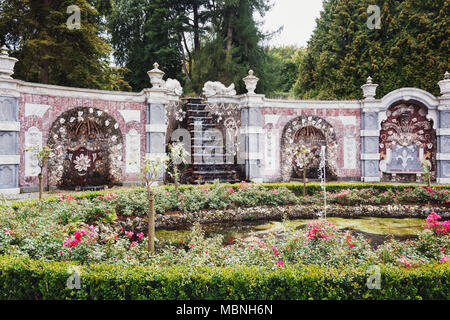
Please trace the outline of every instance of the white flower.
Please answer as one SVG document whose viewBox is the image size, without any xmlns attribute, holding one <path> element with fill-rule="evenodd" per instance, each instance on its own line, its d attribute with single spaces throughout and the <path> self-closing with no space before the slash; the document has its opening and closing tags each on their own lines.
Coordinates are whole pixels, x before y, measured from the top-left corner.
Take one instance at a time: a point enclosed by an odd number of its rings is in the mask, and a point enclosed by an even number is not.
<svg viewBox="0 0 450 320">
<path fill-rule="evenodd" d="M 105 124 L 107 127 L 110 123 L 110 121 L 108 120 L 107 121 L 106 119 Z"/>
<path fill-rule="evenodd" d="M 64 124 L 65 123 L 65 119 L 63 118 L 61 118 L 60 121 L 61 124 Z"/>
<path fill-rule="evenodd" d="M 100 111 L 97 111 L 98 116 L 102 116 L 100 115 L 104 112 Z"/>
<path fill-rule="evenodd" d="M 74 161 L 76 171 L 77 169 L 80 173 L 82 171 L 86 171 L 89 166 L 90 168 L 90 161 L 89 157 L 83 154 L 78 155 Z"/>
<path fill-rule="evenodd" d="M 93 108 L 89 108 L 89 113 L 93 113 Z"/>
<path fill-rule="evenodd" d="M 78 117 L 81 117 L 83 115 L 83 111 L 78 111 Z"/>
</svg>

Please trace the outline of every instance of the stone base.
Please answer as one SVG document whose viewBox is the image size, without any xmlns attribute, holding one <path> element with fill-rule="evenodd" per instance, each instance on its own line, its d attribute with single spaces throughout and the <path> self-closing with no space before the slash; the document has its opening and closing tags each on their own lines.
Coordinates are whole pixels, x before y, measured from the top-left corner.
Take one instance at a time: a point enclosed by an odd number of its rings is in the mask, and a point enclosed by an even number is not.
<svg viewBox="0 0 450 320">
<path fill-rule="evenodd" d="M 439 184 L 450 184 L 450 178 L 437 178 L 436 182 Z"/>
<path fill-rule="evenodd" d="M 5 189 L 0 189 L 0 194 L 7 194 L 5 195 L 14 194 L 20 194 L 20 188 L 9 188 Z"/>
<path fill-rule="evenodd" d="M 380 182 L 380 177 L 363 177 L 361 178 L 363 182 Z"/>
</svg>

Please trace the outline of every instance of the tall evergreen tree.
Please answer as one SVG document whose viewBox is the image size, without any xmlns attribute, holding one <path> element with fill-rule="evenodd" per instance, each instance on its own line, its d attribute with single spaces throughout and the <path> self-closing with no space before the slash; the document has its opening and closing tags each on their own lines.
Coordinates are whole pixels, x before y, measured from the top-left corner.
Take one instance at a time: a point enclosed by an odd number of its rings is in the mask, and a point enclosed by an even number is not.
<svg viewBox="0 0 450 320">
<path fill-rule="evenodd" d="M 401 87 L 418 87 L 438 95 L 439 90 L 436 84 L 449 66 L 450 32 L 448 27 L 450 4 L 449 0 L 406 0 L 402 1 L 392 0 L 326 0 L 315 30 L 308 44 L 307 52 L 299 67 L 299 77 L 294 88 L 294 93 L 299 97 L 325 99 L 361 99 L 361 86 L 369 75 L 380 85 L 377 91 L 379 96 Z M 376 3 L 381 9 L 381 29 L 368 29 L 367 24 L 367 7 Z"/>
<path fill-rule="evenodd" d="M 102 89 L 106 87 L 124 89 L 130 88 L 126 84 L 116 77 L 124 72 L 124 70 L 110 68 L 108 62 L 110 47 L 102 35 L 105 31 L 101 20 L 111 9 L 110 0 L 68 0 L 64 1 L 48 0 L 5 0 L 0 3 L 0 42 L 6 43 L 9 47 L 15 50 L 12 55 L 19 59 L 15 71 L 15 77 L 28 81 L 79 87 L 96 88 Z M 66 26 L 69 15 L 66 8 L 73 5 L 80 7 L 81 29 L 71 29 Z"/>
<path fill-rule="evenodd" d="M 153 68 L 154 62 L 158 62 L 161 69 L 165 72 L 167 77 L 183 80 L 182 69 L 183 62 L 179 48 L 176 28 L 179 24 L 174 13 L 173 1 L 169 0 L 116 0 L 113 12 L 110 17 L 108 23 L 111 34 L 111 42 L 115 51 L 114 56 L 117 62 L 131 71 L 125 78 L 136 92 L 151 86 L 146 72 Z"/>
<path fill-rule="evenodd" d="M 192 74 L 192 90 L 199 94 L 204 83 L 209 80 L 220 81 L 227 85 L 234 83 L 239 94 L 246 91 L 242 78 L 250 68 L 261 78 L 257 88 L 257 92 L 263 92 L 268 88 L 263 74 L 264 70 L 264 52 L 260 43 L 264 36 L 259 30 L 253 15 L 257 11 L 263 16 L 270 7 L 267 0 L 221 0 L 209 5 L 210 10 L 210 30 L 209 37 L 205 39 L 203 46 L 194 57 L 194 64 Z"/>
</svg>

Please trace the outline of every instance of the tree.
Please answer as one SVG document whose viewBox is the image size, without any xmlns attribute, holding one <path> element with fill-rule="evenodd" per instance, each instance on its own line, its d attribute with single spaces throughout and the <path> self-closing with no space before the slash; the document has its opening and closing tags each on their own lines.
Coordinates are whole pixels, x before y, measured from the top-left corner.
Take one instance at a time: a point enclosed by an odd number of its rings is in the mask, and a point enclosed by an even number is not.
<svg viewBox="0 0 450 320">
<path fill-rule="evenodd" d="M 380 96 L 401 87 L 418 87 L 437 95 L 439 94 L 436 82 L 440 80 L 448 67 L 450 47 L 450 32 L 448 26 L 448 15 L 450 8 L 450 2 L 446 0 L 403 1 L 387 0 L 329 0 L 324 2 L 324 7 L 308 45 L 307 52 L 300 66 L 298 79 L 293 90 L 296 96 L 303 98 L 328 99 L 360 99 L 362 94 L 360 87 L 368 76 L 372 76 L 379 85 L 377 92 Z M 381 29 L 368 29 L 367 24 L 368 16 L 367 7 L 376 3 L 381 8 Z"/>
<path fill-rule="evenodd" d="M 424 160 L 421 162 L 422 168 L 422 177 L 424 181 L 425 182 L 426 182 L 428 187 L 432 186 L 431 185 L 431 164 L 429 160 Z"/>
<path fill-rule="evenodd" d="M 264 73 L 267 83 L 268 81 L 271 85 L 266 89 L 265 94 L 270 97 L 287 97 L 291 96 L 291 91 L 298 77 L 299 72 L 298 67 L 300 64 L 306 51 L 306 49 L 290 45 L 291 46 L 273 47 L 266 48 L 264 53 L 265 57 L 264 68 Z"/>
<path fill-rule="evenodd" d="M 131 71 L 125 75 L 125 79 L 136 92 L 149 87 L 148 70 L 152 69 L 153 63 L 157 61 L 168 77 L 184 81 L 182 71 L 183 62 L 178 40 L 177 33 L 180 23 L 174 12 L 174 6 L 178 1 L 162 0 L 115 0 L 113 11 L 107 22 L 111 35 L 111 43 L 114 50 L 114 58 L 119 65 Z"/>
<path fill-rule="evenodd" d="M 43 199 L 42 198 L 43 190 L 43 175 L 42 177 L 43 168 L 48 161 L 51 153 L 51 148 L 47 145 L 42 146 L 38 145 L 34 145 L 25 149 L 26 152 L 30 152 L 33 158 L 35 158 L 37 161 L 38 166 L 40 169 L 38 176 L 39 182 L 39 200 Z"/>
<path fill-rule="evenodd" d="M 189 159 L 190 158 L 188 158 L 190 154 L 186 151 L 182 143 L 173 143 L 173 144 L 169 146 L 170 161 L 173 169 L 173 173 L 169 173 L 172 177 L 173 178 L 176 190 L 178 191 L 179 183 L 179 174 L 178 165 L 181 164 L 187 164 Z"/>
<path fill-rule="evenodd" d="M 254 13 L 258 12 L 262 17 L 270 7 L 267 0 L 223 0 L 218 2 L 213 1 L 207 6 L 211 11 L 208 17 L 211 25 L 200 50 L 194 56 L 194 63 L 192 71 L 192 77 L 191 90 L 200 93 L 205 82 L 209 80 L 220 81 L 227 85 L 234 83 L 238 93 L 245 93 L 245 86 L 241 78 L 252 68 L 261 79 L 258 85 L 257 92 L 265 92 L 268 85 L 264 77 L 264 51 L 260 43 L 266 36 L 261 33 L 254 18 Z"/>
<path fill-rule="evenodd" d="M 148 251 L 154 254 L 155 250 L 155 219 L 154 196 L 153 186 L 158 180 L 161 175 L 163 175 L 167 168 L 168 157 L 164 155 L 153 158 L 145 158 L 141 167 L 141 177 L 144 182 L 147 189 L 148 203 Z"/>
<path fill-rule="evenodd" d="M 303 181 L 303 197 L 307 196 L 306 195 L 306 174 L 308 169 L 311 164 L 311 161 L 314 157 L 314 155 L 309 148 L 302 144 L 302 145 L 299 146 L 295 155 L 295 165 L 296 165 L 298 169 L 302 171 Z"/>
<path fill-rule="evenodd" d="M 27 81 L 87 88 L 103 89 L 118 78 L 109 76 L 117 70 L 110 70 L 109 61 L 110 48 L 107 42 L 102 36 L 106 31 L 101 20 L 111 11 L 111 0 L 67 0 L 63 1 L 49 0 L 5 0 L 0 3 L 0 42 L 6 43 L 13 51 L 12 55 L 19 59 L 15 69 L 15 77 Z M 67 21 L 70 16 L 67 12 L 68 6 L 77 6 L 80 10 L 80 29 L 75 29 L 68 28 Z M 120 79 L 116 84 L 121 89 L 127 89 L 126 84 L 121 83 Z"/>
</svg>

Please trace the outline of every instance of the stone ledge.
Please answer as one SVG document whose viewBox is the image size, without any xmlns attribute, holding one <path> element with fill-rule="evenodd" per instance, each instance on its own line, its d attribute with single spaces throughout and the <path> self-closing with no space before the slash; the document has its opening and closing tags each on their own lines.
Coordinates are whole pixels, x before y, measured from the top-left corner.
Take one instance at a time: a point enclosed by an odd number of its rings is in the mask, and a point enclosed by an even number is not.
<svg viewBox="0 0 450 320">
<path fill-rule="evenodd" d="M 450 178 L 437 178 L 437 181 L 435 181 L 439 184 L 450 184 Z"/>
<path fill-rule="evenodd" d="M 256 134 L 262 134 L 263 132 L 263 130 L 261 126 L 245 126 L 241 127 L 239 132 L 240 132 L 241 135 Z"/>
<path fill-rule="evenodd" d="M 0 131 L 12 131 L 16 132 L 20 131 L 20 122 L 16 121 L 0 121 Z"/>
<path fill-rule="evenodd" d="M 20 164 L 20 155 L 0 155 L 0 165 L 13 165 Z"/>
<path fill-rule="evenodd" d="M 147 124 L 146 127 L 146 132 L 155 132 L 160 133 L 158 132 L 166 133 L 167 129 L 167 126 L 164 124 Z"/>
<path fill-rule="evenodd" d="M 0 187 L 0 194 L 4 194 L 8 195 L 11 194 L 19 194 L 20 192 L 20 188 L 7 188 L 1 189 Z"/>
<path fill-rule="evenodd" d="M 378 153 L 362 153 L 360 159 L 363 160 L 380 160 L 380 154 Z"/>
<path fill-rule="evenodd" d="M 441 136 L 449 136 L 450 134 L 450 128 L 439 128 L 437 129 L 436 130 L 436 135 Z"/>
<path fill-rule="evenodd" d="M 436 160 L 450 160 L 450 153 L 437 153 L 436 156 Z"/>
<path fill-rule="evenodd" d="M 361 137 L 379 137 L 380 135 L 380 131 L 378 130 L 361 130 L 360 133 Z"/>
<path fill-rule="evenodd" d="M 361 178 L 363 182 L 380 182 L 380 177 L 363 177 Z"/>
</svg>

